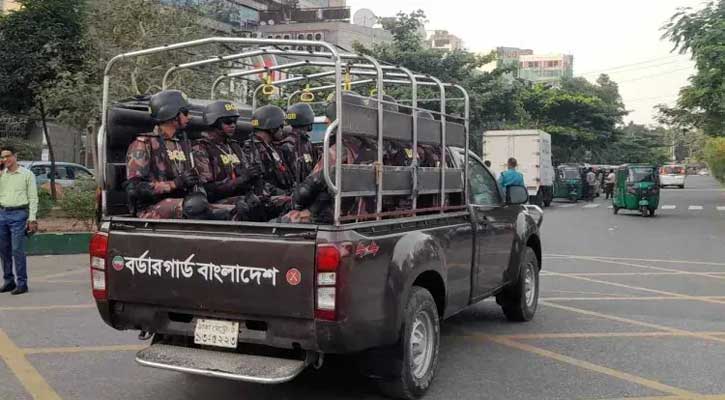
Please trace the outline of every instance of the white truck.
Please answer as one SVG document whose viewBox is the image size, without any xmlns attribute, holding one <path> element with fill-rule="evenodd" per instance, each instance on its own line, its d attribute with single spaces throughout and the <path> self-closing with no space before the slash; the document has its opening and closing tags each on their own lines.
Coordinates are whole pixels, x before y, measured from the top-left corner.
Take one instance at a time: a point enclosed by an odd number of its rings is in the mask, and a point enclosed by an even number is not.
<svg viewBox="0 0 725 400">
<path fill-rule="evenodd" d="M 498 177 L 507 167 L 507 162 L 510 157 L 516 158 L 518 165 L 517 170 L 523 174 L 525 183 L 530 197 L 530 203 L 542 206 L 549 206 L 553 197 L 554 173 L 551 157 L 551 135 L 541 130 L 491 130 L 484 132 L 483 137 L 482 158 L 491 162 L 490 170 Z"/>
</svg>

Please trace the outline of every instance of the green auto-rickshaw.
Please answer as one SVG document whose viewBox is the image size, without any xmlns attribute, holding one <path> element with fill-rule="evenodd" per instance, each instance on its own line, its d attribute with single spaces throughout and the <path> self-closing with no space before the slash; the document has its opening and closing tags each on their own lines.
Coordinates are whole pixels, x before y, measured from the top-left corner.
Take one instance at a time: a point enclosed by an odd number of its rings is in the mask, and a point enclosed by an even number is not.
<svg viewBox="0 0 725 400">
<path fill-rule="evenodd" d="M 659 203 L 659 180 L 658 169 L 655 165 L 636 164 L 624 164 L 616 168 L 616 178 L 613 197 L 613 211 L 616 215 L 620 209 L 637 210 L 644 216 L 654 216 Z"/>
<path fill-rule="evenodd" d="M 554 198 L 564 198 L 574 202 L 583 198 L 583 178 L 582 180 L 583 167 L 577 165 L 564 164 L 557 166 L 554 186 Z"/>
</svg>

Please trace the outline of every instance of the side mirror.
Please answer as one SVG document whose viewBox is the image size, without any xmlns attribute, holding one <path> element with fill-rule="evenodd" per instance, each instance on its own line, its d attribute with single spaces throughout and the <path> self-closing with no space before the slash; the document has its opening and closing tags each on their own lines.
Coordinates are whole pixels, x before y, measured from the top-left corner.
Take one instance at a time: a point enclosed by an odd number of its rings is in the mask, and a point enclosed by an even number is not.
<svg viewBox="0 0 725 400">
<path fill-rule="evenodd" d="M 506 203 L 509 205 L 513 205 L 524 204 L 528 201 L 529 197 L 528 191 L 525 187 L 521 186 L 508 186 L 506 189 Z"/>
</svg>

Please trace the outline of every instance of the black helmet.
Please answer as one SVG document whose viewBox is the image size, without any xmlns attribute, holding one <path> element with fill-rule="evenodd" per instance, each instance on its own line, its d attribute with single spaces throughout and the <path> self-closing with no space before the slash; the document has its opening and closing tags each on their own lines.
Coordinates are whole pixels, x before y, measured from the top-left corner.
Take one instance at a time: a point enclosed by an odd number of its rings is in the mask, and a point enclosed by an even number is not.
<svg viewBox="0 0 725 400">
<path fill-rule="evenodd" d="M 288 107 L 287 116 L 287 120 L 288 124 L 294 127 L 308 126 L 313 124 L 315 116 L 311 106 L 306 103 L 297 103 Z"/>
<path fill-rule="evenodd" d="M 393 111 L 398 112 L 399 108 L 396 99 L 389 95 L 383 95 L 383 109 L 387 111 Z M 375 96 L 368 99 L 368 103 L 369 107 L 377 108 L 377 97 Z"/>
<path fill-rule="evenodd" d="M 251 122 L 254 129 L 270 131 L 280 128 L 284 125 L 285 117 L 286 116 L 284 112 L 280 107 L 270 104 L 257 108 L 253 113 Z"/>
<path fill-rule="evenodd" d="M 206 196 L 200 192 L 194 192 L 184 197 L 182 204 L 182 210 L 184 218 L 189 219 L 204 219 L 209 209 L 209 203 Z"/>
<path fill-rule="evenodd" d="M 175 118 L 183 111 L 188 111 L 190 106 L 186 96 L 183 92 L 176 90 L 165 90 L 156 94 L 151 97 L 149 106 L 151 114 L 151 118 L 157 123 L 159 123 L 171 120 Z"/>
<path fill-rule="evenodd" d="M 232 101 L 216 101 L 206 106 L 203 115 L 204 124 L 208 126 L 213 126 L 221 118 L 225 118 L 229 117 L 238 118 L 240 117 L 237 106 Z"/>
<path fill-rule="evenodd" d="M 356 93 L 351 91 L 343 91 L 342 94 L 343 102 L 349 104 L 361 106 L 366 106 L 365 101 L 363 97 Z M 334 92 L 331 96 L 332 100 L 330 101 L 326 109 L 326 116 L 331 120 L 336 120 L 336 104 L 334 100 Z"/>
</svg>

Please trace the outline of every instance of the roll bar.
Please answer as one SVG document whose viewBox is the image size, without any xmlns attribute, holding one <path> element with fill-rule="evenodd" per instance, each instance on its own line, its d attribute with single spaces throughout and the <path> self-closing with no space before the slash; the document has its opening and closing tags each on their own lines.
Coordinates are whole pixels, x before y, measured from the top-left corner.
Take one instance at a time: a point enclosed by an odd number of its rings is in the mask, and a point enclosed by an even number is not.
<svg viewBox="0 0 725 400">
<path fill-rule="evenodd" d="M 291 40 L 221 37 L 212 37 L 120 54 L 111 59 L 104 70 L 101 126 L 98 133 L 98 165 L 105 166 L 107 155 L 107 132 L 110 84 L 114 66 L 122 61 L 150 55 L 199 47 L 223 44 L 231 53 L 174 65 L 165 71 L 161 84 L 164 90 L 169 88 L 171 78 L 174 73 L 181 70 L 231 62 L 265 55 L 282 56 L 291 61 L 281 64 L 222 74 L 212 82 L 210 94 L 214 100 L 217 87 L 224 80 L 279 71 L 292 71 L 297 68 L 309 66 L 321 67 L 324 71 L 298 76 L 292 76 L 275 82 L 267 81 L 257 86 L 253 92 L 252 107 L 256 108 L 258 91 L 304 81 L 321 81 L 320 85 L 295 91 L 289 95 L 288 106 L 292 103 L 293 98 L 301 93 L 325 90 L 334 90 L 336 119 L 327 127 L 323 141 L 323 178 L 335 197 L 334 224 L 341 225 L 341 205 L 343 196 L 342 173 L 343 146 L 336 146 L 336 159 L 334 165 L 330 165 L 330 140 L 333 133 L 338 136 L 337 143 L 342 143 L 344 120 L 342 91 L 358 85 L 375 83 L 377 105 L 375 129 L 366 134 L 376 133 L 378 144 L 376 160 L 372 167 L 374 171 L 376 206 L 375 218 L 380 219 L 383 214 L 382 207 L 384 192 L 383 142 L 385 137 L 385 113 L 383 96 L 385 85 L 405 85 L 410 87 L 410 99 L 399 101 L 410 105 L 412 117 L 412 138 L 413 156 L 410 167 L 401 168 L 411 172 L 412 189 L 406 189 L 405 193 L 411 193 L 413 211 L 417 210 L 417 200 L 419 180 L 418 139 L 420 102 L 440 102 L 440 109 L 431 113 L 439 115 L 441 148 L 439 173 L 441 202 L 438 208 L 442 213 L 451 208 L 446 206 L 446 158 L 448 120 L 463 119 L 465 139 L 464 191 L 466 204 L 468 200 L 468 164 L 470 99 L 466 90 L 459 85 L 445 83 L 432 76 L 416 74 L 404 67 L 382 64 L 371 56 L 354 54 L 342 51 L 330 43 L 310 40 Z M 464 117 L 447 114 L 447 101 L 464 101 Z M 418 86 L 438 87 L 439 98 L 418 99 Z M 279 46 L 306 47 L 321 46 L 325 51 L 286 50 Z M 98 181 L 104 188 L 108 179 L 106 168 L 99 168 Z M 446 98 L 448 88 L 462 92 L 462 97 Z M 105 190 L 102 205 L 104 214 L 107 210 Z M 244 46 L 235 53 L 231 45 Z M 430 181 L 422 187 L 430 193 Z M 325 84 L 325 79 L 334 79 L 334 84 Z M 392 190 L 387 193 L 404 193 L 399 190 Z M 336 171 L 333 179 L 331 171 L 334 166 Z M 224 69 L 233 67 L 225 64 Z"/>
</svg>

